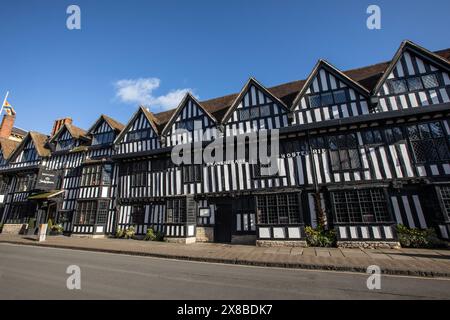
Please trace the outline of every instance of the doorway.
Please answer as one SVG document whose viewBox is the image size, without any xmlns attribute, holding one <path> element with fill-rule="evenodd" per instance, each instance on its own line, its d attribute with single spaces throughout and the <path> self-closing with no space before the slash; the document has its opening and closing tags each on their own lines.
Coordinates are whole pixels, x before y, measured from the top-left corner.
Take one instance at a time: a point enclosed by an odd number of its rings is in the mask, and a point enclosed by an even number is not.
<svg viewBox="0 0 450 320">
<path fill-rule="evenodd" d="M 214 232 L 214 241 L 221 243 L 231 243 L 232 227 L 232 205 L 231 201 L 227 202 L 216 203 L 215 221 Z"/>
</svg>

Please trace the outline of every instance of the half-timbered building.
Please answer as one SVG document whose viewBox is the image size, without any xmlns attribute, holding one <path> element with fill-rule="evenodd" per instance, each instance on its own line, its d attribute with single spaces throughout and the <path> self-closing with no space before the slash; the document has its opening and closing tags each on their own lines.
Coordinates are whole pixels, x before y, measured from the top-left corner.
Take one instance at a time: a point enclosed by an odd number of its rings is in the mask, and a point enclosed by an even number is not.
<svg viewBox="0 0 450 320">
<path fill-rule="evenodd" d="M 325 60 L 319 60 L 306 79 L 267 88 L 254 78 L 248 80 L 239 93 L 200 102 L 193 94 L 187 94 L 175 109 L 155 114 L 140 106 L 124 128 L 105 116 L 100 117 L 87 133 L 74 131 L 70 124 L 64 125 L 50 140 L 48 168 L 63 170 L 62 187 L 64 194 L 61 210 L 73 212 L 68 229 L 74 233 L 101 235 L 133 227 L 137 235 L 144 235 L 149 228 L 162 232 L 167 240 L 188 243 L 197 241 L 242 242 L 264 245 L 305 245 L 305 226 L 317 226 L 320 218 L 330 228 L 336 229 L 339 246 L 399 246 L 395 226 L 401 224 L 414 228 L 434 228 L 441 238 L 448 239 L 450 232 L 450 61 L 450 49 L 432 52 L 409 41 L 404 41 L 391 61 L 343 72 Z M 266 175 L 267 163 L 251 161 L 249 155 L 255 145 L 258 149 L 271 137 L 279 137 L 279 153 L 272 160 L 279 170 Z M 31 133 L 7 161 L 4 171 L 20 167 L 22 150 L 33 148 Z M 171 156 L 176 153 L 189 162 L 177 163 Z M 205 154 L 214 154 L 215 161 L 203 161 Z M 28 159 L 26 168 L 31 167 L 34 159 Z M 7 197 L 11 201 L 15 194 L 10 192 Z"/>
</svg>

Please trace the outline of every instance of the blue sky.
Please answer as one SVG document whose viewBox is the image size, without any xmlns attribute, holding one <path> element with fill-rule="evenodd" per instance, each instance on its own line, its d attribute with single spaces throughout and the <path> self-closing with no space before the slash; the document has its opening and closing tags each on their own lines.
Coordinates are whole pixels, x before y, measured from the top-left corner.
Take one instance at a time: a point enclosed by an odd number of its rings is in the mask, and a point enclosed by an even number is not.
<svg viewBox="0 0 450 320">
<path fill-rule="evenodd" d="M 202 100 L 240 91 L 248 77 L 253 76 L 267 87 L 307 77 L 318 58 L 324 58 L 343 70 L 389 60 L 404 39 L 409 39 L 432 50 L 450 47 L 449 28 L 450 0 L 407 1 L 323 0 L 310 1 L 226 0 L 157 1 L 129 0 L 125 1 L 83 0 L 2 0 L 0 6 L 0 96 L 10 90 L 10 102 L 17 111 L 16 126 L 49 134 L 54 118 L 72 116 L 76 125 L 88 129 L 102 112 L 126 123 L 141 102 L 147 103 L 152 111 L 157 112 L 169 107 L 188 89 Z M 371 3 L 381 6 L 381 30 L 366 29 L 366 9 Z M 67 30 L 66 25 L 66 9 L 71 4 L 77 4 L 81 9 L 81 30 Z"/>
</svg>

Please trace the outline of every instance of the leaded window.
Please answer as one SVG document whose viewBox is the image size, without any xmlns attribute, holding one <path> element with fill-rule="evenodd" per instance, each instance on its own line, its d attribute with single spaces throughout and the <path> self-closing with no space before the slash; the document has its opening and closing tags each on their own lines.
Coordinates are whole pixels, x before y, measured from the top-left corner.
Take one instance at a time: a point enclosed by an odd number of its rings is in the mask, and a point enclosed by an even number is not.
<svg viewBox="0 0 450 320">
<path fill-rule="evenodd" d="M 394 128 L 389 128 L 384 130 L 386 138 L 386 141 L 390 144 L 398 143 L 400 141 L 404 140 L 403 134 L 401 128 L 397 127 L 392 127 Z"/>
<path fill-rule="evenodd" d="M 390 91 L 391 93 L 400 94 L 408 91 L 407 85 L 405 80 L 403 79 L 399 80 L 391 80 L 388 82 Z"/>
<path fill-rule="evenodd" d="M 107 132 L 94 134 L 93 138 L 92 145 L 99 145 L 112 143 L 114 139 L 114 132 L 111 131 Z"/>
<path fill-rule="evenodd" d="M 99 200 L 98 203 L 97 222 L 97 224 L 105 224 L 107 223 L 108 213 L 109 201 L 107 200 Z"/>
<path fill-rule="evenodd" d="M 6 221 L 9 223 L 26 223 L 28 222 L 30 218 L 34 217 L 36 209 L 36 204 L 31 202 L 23 202 L 19 203 L 13 203 L 11 206 L 11 210 L 9 215 Z"/>
<path fill-rule="evenodd" d="M 342 135 L 332 136 L 328 137 L 328 143 L 331 162 L 331 166 L 333 171 L 341 171 L 348 170 L 357 169 L 361 168 L 361 163 L 359 154 L 358 145 L 357 139 L 355 134 L 348 134 L 346 135 Z"/>
<path fill-rule="evenodd" d="M 288 193 L 284 194 L 257 195 L 257 208 L 258 224 L 296 224 L 300 223 L 300 206 L 298 193 Z"/>
<path fill-rule="evenodd" d="M 186 221 L 186 199 L 184 198 L 180 198 L 176 199 L 171 199 L 167 201 L 167 223 L 185 223 Z"/>
<path fill-rule="evenodd" d="M 242 121 L 257 119 L 263 117 L 267 117 L 271 115 L 271 106 L 273 105 L 264 105 L 260 106 L 255 106 L 247 107 L 239 109 L 239 120 Z"/>
<path fill-rule="evenodd" d="M 383 189 L 361 189 L 359 190 L 349 190 L 332 192 L 331 197 L 336 216 L 336 223 L 375 223 L 390 222 L 391 219 L 387 207 L 387 200 Z"/>
<path fill-rule="evenodd" d="M 152 137 L 152 133 L 150 128 L 146 128 L 148 129 L 142 129 L 130 131 L 127 135 L 127 142 L 130 142 L 142 140 L 146 140 Z"/>
<path fill-rule="evenodd" d="M 441 198 L 444 208 L 445 211 L 447 215 L 447 217 L 450 217 L 450 186 L 441 186 L 440 188 L 439 186 Z"/>
<path fill-rule="evenodd" d="M 363 131 L 363 135 L 364 143 L 367 144 L 372 145 L 377 144 L 381 144 L 383 143 L 383 139 L 380 130 L 368 130 L 364 132 Z"/>
<path fill-rule="evenodd" d="M 74 139 L 70 138 L 71 139 L 60 140 L 57 142 L 56 147 L 56 151 L 69 150 L 73 148 L 75 144 L 75 143 Z"/>
<path fill-rule="evenodd" d="M 435 74 L 430 74 L 428 75 L 422 76 L 423 84 L 424 82 L 424 87 L 428 89 L 438 87 L 439 85 L 438 79 L 437 78 Z"/>
<path fill-rule="evenodd" d="M 411 77 L 400 79 L 394 79 L 388 80 L 387 84 L 391 94 L 401 94 L 407 92 L 411 92 L 419 90 L 428 89 L 439 87 L 440 83 L 439 84 L 439 79 L 436 73 L 427 74 L 427 75 Z"/>
<path fill-rule="evenodd" d="M 24 192 L 32 190 L 34 188 L 34 184 L 36 179 L 36 175 L 34 174 L 27 174 L 29 175 L 18 176 L 17 179 L 15 190 L 17 192 Z"/>
<path fill-rule="evenodd" d="M 326 92 L 319 94 L 310 95 L 308 98 L 309 98 L 309 103 L 311 108 L 326 106 L 327 106 L 335 104 L 342 104 L 347 102 L 348 101 L 347 94 L 347 90 L 343 89 L 338 90 Z"/>
<path fill-rule="evenodd" d="M 37 153 L 35 148 L 33 147 L 35 146 L 30 146 L 32 147 L 25 148 L 23 151 L 23 155 L 22 162 L 28 162 L 36 160 L 37 156 Z"/>
<path fill-rule="evenodd" d="M 183 180 L 185 183 L 200 182 L 201 182 L 202 176 L 202 169 L 201 165 L 186 165 L 182 167 L 183 169 Z"/>
<path fill-rule="evenodd" d="M 79 203 L 78 201 L 77 213 L 75 221 L 76 224 L 87 225 L 91 225 L 95 224 L 95 222 L 97 211 L 97 201 L 80 201 Z"/>
<path fill-rule="evenodd" d="M 426 123 L 410 126 L 407 129 L 408 134 L 415 157 L 417 163 L 442 161 L 450 159 L 449 142 L 448 137 L 445 136 L 441 122 L 433 122 L 429 123 Z"/>
</svg>

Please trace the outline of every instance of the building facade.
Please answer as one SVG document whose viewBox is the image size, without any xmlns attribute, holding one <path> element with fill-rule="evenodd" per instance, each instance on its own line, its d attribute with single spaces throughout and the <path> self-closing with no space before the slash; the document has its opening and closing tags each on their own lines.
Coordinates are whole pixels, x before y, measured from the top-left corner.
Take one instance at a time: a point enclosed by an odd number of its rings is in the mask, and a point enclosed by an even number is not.
<svg viewBox="0 0 450 320">
<path fill-rule="evenodd" d="M 49 136 L 29 133 L 0 169 L 2 175 L 10 177 L 3 220 L 5 224 L 21 223 L 45 210 L 44 220 L 50 216 L 64 225 L 67 234 L 98 236 L 133 227 L 138 235 L 145 235 L 148 228 L 163 232 L 166 240 L 187 243 L 202 241 L 253 243 L 261 245 L 305 245 L 305 226 L 317 227 L 319 218 L 323 218 L 329 228 L 335 228 L 339 246 L 398 246 L 395 225 L 400 224 L 419 229 L 434 228 L 441 238 L 450 239 L 450 49 L 432 52 L 409 41 L 404 41 L 391 61 L 343 72 L 321 59 L 306 79 L 268 88 L 251 77 L 239 93 L 205 101 L 199 101 L 188 93 L 175 109 L 155 114 L 141 106 L 125 126 L 106 116 L 101 116 L 86 133 L 67 122 Z M 270 137 L 278 137 L 279 149 L 275 160 L 277 172 L 266 175 L 267 164 L 251 162 L 248 156 L 254 146 L 258 148 Z M 38 188 L 27 181 L 39 184 L 39 178 L 49 170 L 59 176 L 52 190 Z M 174 152 L 190 162 L 175 163 L 171 156 Z M 203 161 L 206 155 L 212 156 L 216 161 Z"/>
</svg>

